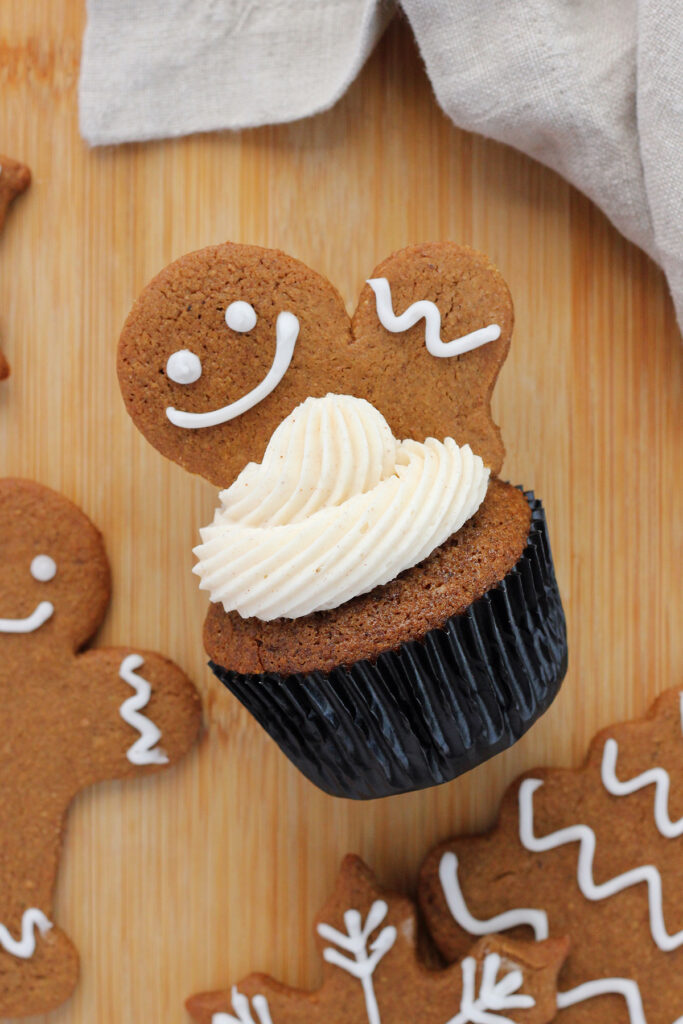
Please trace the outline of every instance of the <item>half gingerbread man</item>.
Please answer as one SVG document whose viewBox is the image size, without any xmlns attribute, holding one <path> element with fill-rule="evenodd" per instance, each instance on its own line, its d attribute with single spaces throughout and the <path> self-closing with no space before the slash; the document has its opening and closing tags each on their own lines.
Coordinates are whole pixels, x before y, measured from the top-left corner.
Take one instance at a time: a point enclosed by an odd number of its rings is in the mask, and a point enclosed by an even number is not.
<svg viewBox="0 0 683 1024">
<path fill-rule="evenodd" d="M 158 654 L 126 648 L 108 648 L 79 653 L 104 619 L 110 596 L 110 572 L 100 533 L 81 511 L 62 496 L 32 481 L 0 479 L 0 718 L 0 792 L 3 798 L 0 825 L 0 1017 L 41 1013 L 56 1007 L 72 993 L 78 979 L 79 959 L 72 942 L 52 921 L 52 904 L 67 808 L 78 791 L 94 782 L 152 774 L 174 763 L 187 752 L 199 732 L 201 709 L 197 692 L 179 667 Z"/>
</svg>

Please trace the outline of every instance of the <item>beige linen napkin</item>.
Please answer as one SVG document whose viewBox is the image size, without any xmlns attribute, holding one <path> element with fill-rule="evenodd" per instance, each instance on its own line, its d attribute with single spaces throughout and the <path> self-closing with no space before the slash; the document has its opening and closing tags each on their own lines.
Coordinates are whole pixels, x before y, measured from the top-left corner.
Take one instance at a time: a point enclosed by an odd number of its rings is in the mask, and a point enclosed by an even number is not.
<svg viewBox="0 0 683 1024">
<path fill-rule="evenodd" d="M 416 37 L 439 103 L 458 126 L 507 142 L 553 168 L 593 199 L 623 234 L 664 267 L 683 323 L 683 2 L 679 0 L 401 0 Z M 81 134 L 93 145 L 148 139 L 298 119 L 329 107 L 341 96 L 363 64 L 392 13 L 392 0 L 88 0 L 80 85 Z"/>
</svg>

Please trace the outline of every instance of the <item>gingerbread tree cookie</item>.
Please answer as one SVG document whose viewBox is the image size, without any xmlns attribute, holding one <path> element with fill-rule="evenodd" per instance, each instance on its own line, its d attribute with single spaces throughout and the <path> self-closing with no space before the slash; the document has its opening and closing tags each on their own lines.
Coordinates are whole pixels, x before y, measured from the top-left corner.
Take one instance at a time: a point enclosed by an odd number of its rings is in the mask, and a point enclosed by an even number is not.
<svg viewBox="0 0 683 1024">
<path fill-rule="evenodd" d="M 2 231 L 9 206 L 15 197 L 28 188 L 31 178 L 30 171 L 26 166 L 11 158 L 0 155 L 0 231 Z M 0 381 L 9 375 L 9 365 L 0 351 Z"/>
<path fill-rule="evenodd" d="M 676 689 L 662 694 L 645 720 L 613 725 L 597 735 L 580 770 L 542 769 L 528 773 L 512 786 L 503 800 L 498 826 L 487 835 L 454 839 L 437 847 L 427 858 L 421 873 L 420 901 L 436 944 L 450 962 L 460 956 L 475 936 L 491 929 L 509 931 L 514 938 L 568 935 L 572 948 L 559 980 L 558 1021 L 567 1024 L 678 1024 L 683 1020 L 683 782 L 682 693 Z"/>
<path fill-rule="evenodd" d="M 42 1013 L 60 1004 L 72 991 L 78 978 L 78 955 L 70 940 L 52 920 L 52 903 L 67 807 L 77 792 L 91 783 L 155 773 L 178 760 L 196 739 L 200 722 L 200 702 L 192 684 L 178 667 L 160 655 L 145 651 L 113 648 L 81 651 L 104 617 L 110 594 L 109 566 L 100 534 L 83 513 L 62 496 L 32 481 L 0 479 L 0 764 L 0 1017 Z"/>
<path fill-rule="evenodd" d="M 317 943 L 325 963 L 325 979 L 321 990 L 312 993 L 289 988 L 264 975 L 253 974 L 229 990 L 192 996 L 186 1004 L 196 1024 L 402 1024 L 418 1020 L 423 1024 L 543 1024 L 554 1019 L 556 976 L 567 952 L 567 941 L 559 939 L 538 943 L 519 942 L 494 936 L 480 939 L 461 962 L 443 970 L 428 970 L 416 957 L 416 916 L 413 904 L 405 898 L 379 888 L 372 873 L 357 856 L 348 855 L 343 862 L 334 894 L 316 919 Z"/>
</svg>

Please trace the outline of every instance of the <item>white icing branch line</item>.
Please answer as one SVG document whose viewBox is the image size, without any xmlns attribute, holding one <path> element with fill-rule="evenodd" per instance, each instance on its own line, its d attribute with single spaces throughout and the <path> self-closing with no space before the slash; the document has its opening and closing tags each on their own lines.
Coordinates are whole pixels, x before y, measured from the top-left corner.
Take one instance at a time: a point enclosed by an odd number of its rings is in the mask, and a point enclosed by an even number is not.
<svg viewBox="0 0 683 1024">
<path fill-rule="evenodd" d="M 292 313 L 284 311 L 278 315 L 276 323 L 276 350 L 273 362 L 267 375 L 256 387 L 236 401 L 221 408 L 203 413 L 192 413 L 169 407 L 165 408 L 167 417 L 173 425 L 187 429 L 197 429 L 219 425 L 238 417 L 259 403 L 273 391 L 283 378 L 290 364 L 299 332 L 299 321 Z"/>
<path fill-rule="evenodd" d="M 354 909 L 347 910 L 344 915 L 344 920 L 347 930 L 345 934 L 324 923 L 320 923 L 316 929 L 321 937 L 353 955 L 353 960 L 345 956 L 335 949 L 327 947 L 322 951 L 325 960 L 350 974 L 361 982 L 365 1000 L 367 1017 L 369 1024 L 380 1024 L 380 1016 L 376 998 L 372 976 L 379 961 L 394 945 L 397 935 L 396 929 L 392 926 L 385 926 L 368 948 L 368 940 L 372 932 L 381 925 L 388 912 L 388 904 L 383 900 L 377 900 L 371 906 L 364 925 L 360 913 Z"/>
<path fill-rule="evenodd" d="M 665 952 L 672 951 L 683 944 L 683 930 L 671 935 L 666 931 L 663 915 L 663 899 L 661 875 L 654 865 L 639 866 L 599 885 L 593 880 L 593 863 L 596 846 L 595 832 L 588 826 L 580 824 L 562 829 L 538 839 L 533 833 L 533 795 L 544 783 L 539 779 L 526 779 L 521 785 L 519 793 L 519 832 L 521 844 L 530 851 L 542 853 L 566 844 L 576 842 L 580 844 L 577 869 L 577 881 L 582 894 L 591 901 L 597 901 L 614 895 L 630 887 L 644 882 L 648 887 L 649 918 L 652 937 L 658 948 Z"/>
<path fill-rule="evenodd" d="M 541 941 L 548 938 L 549 931 L 547 914 L 542 910 L 527 908 L 519 908 L 502 913 L 487 920 L 478 920 L 472 916 L 466 904 L 458 879 L 458 861 L 454 852 L 448 851 L 442 856 L 439 866 L 439 879 L 450 913 L 461 928 L 473 935 L 487 935 L 493 932 L 502 931 L 521 925 L 527 925 L 533 929 L 536 941 Z"/>
<path fill-rule="evenodd" d="M 42 626 L 51 618 L 54 613 L 54 607 L 52 603 L 48 601 L 43 601 L 38 604 L 33 613 L 26 618 L 10 619 L 6 619 L 0 618 L 0 633 L 23 634 L 33 632 Z"/>
<path fill-rule="evenodd" d="M 21 959 L 30 959 L 34 954 L 36 947 L 35 928 L 44 936 L 53 926 L 44 913 L 36 908 L 29 908 L 22 914 L 21 933 L 21 938 L 16 940 L 4 925 L 0 924 L 0 947 L 10 954 Z"/>
<path fill-rule="evenodd" d="M 525 1009 L 532 1008 L 535 1004 L 534 997 L 518 992 L 523 984 L 523 973 L 518 969 L 512 969 L 499 980 L 498 973 L 502 964 L 501 956 L 493 953 L 487 955 L 483 961 L 480 988 L 478 996 L 476 990 L 477 961 L 472 957 L 466 957 L 461 963 L 463 979 L 463 988 L 460 1012 L 448 1021 L 447 1024 L 504 1024 L 513 1024 L 510 1018 L 499 1016 L 501 1010 Z"/>
<path fill-rule="evenodd" d="M 433 356 L 440 358 L 461 355 L 499 338 L 501 333 L 499 325 L 491 324 L 448 342 L 443 342 L 440 337 L 441 323 L 441 315 L 437 305 L 429 300 L 421 300 L 411 304 L 399 317 L 394 314 L 390 284 L 386 277 L 366 280 L 375 294 L 377 315 L 382 325 L 391 333 L 401 333 L 411 328 L 421 319 L 425 319 L 425 341 L 428 352 Z"/>
<path fill-rule="evenodd" d="M 603 785 L 611 794 L 619 797 L 627 796 L 649 785 L 655 785 L 654 812 L 655 824 L 660 833 L 667 838 L 676 838 L 683 835 L 683 817 L 673 822 L 668 814 L 668 801 L 670 789 L 670 777 L 668 772 L 660 767 L 654 767 L 627 781 L 623 782 L 616 777 L 616 766 L 618 755 L 618 743 L 612 738 L 608 738 L 604 746 L 601 772 Z"/>
<path fill-rule="evenodd" d="M 233 986 L 231 992 L 231 1005 L 237 1016 L 222 1012 L 213 1014 L 211 1020 L 213 1024 L 273 1024 L 267 1000 L 263 995 L 254 995 L 250 1006 L 249 999 L 238 991 L 237 987 Z M 251 1014 L 252 1007 L 257 1016 L 256 1022 Z"/>
<path fill-rule="evenodd" d="M 625 998 L 629 1014 L 630 1024 L 647 1024 L 638 984 L 633 979 L 613 978 L 590 981 L 582 984 L 573 989 L 557 993 L 557 1005 L 560 1010 L 603 995 L 614 994 L 621 995 Z"/>
<path fill-rule="evenodd" d="M 120 707 L 120 716 L 128 724 L 140 733 L 140 737 L 127 751 L 128 760 L 137 765 L 160 764 L 168 763 L 168 757 L 161 749 L 154 747 L 161 739 L 161 730 L 139 711 L 148 704 L 151 694 L 151 685 L 143 678 L 135 673 L 144 664 L 144 660 L 140 655 L 132 654 L 123 659 L 119 672 L 120 678 L 134 688 L 136 693 L 125 701 Z"/>
</svg>

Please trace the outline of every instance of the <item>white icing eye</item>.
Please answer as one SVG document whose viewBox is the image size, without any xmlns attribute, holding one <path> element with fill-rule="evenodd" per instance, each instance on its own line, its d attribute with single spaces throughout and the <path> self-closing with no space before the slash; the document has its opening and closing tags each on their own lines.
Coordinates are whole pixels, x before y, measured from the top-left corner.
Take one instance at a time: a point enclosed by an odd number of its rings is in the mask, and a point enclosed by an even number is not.
<svg viewBox="0 0 683 1024">
<path fill-rule="evenodd" d="M 55 561 L 48 555 L 41 554 L 35 557 L 31 562 L 30 571 L 34 579 L 40 582 L 47 582 L 53 579 L 57 572 L 57 566 Z"/>
<path fill-rule="evenodd" d="M 230 304 L 227 308 L 225 314 L 225 320 L 228 327 L 237 332 L 244 333 L 253 329 L 257 321 L 257 316 L 255 311 L 250 304 L 242 300 L 238 300 Z"/>
<path fill-rule="evenodd" d="M 197 355 L 185 349 L 174 352 L 169 358 L 166 367 L 166 374 L 170 379 L 179 384 L 186 385 L 196 382 L 200 377 L 202 373 L 202 367 L 201 362 Z"/>
</svg>

